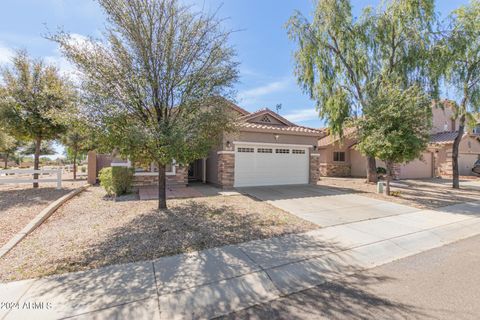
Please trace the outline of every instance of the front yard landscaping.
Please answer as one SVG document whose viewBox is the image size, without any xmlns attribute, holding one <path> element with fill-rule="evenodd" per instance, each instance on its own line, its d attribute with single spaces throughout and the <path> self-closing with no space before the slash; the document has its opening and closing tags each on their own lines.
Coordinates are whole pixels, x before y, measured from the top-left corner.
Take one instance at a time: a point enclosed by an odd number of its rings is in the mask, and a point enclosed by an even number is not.
<svg viewBox="0 0 480 320">
<path fill-rule="evenodd" d="M 56 190 L 56 183 L 41 183 L 39 188 L 34 189 L 31 184 L 11 185 L 0 185 L 0 247 L 8 242 L 13 235 L 18 232 L 30 222 L 37 214 L 51 203 L 64 195 L 86 183 L 85 179 L 76 181 L 70 180 L 68 181 L 63 181 L 61 190 Z"/>
<path fill-rule="evenodd" d="M 308 222 L 265 203 L 243 195 L 215 196 L 191 199 L 168 200 L 169 211 L 161 212 L 156 211 L 157 201 L 139 201 L 135 195 L 124 196 L 115 201 L 106 197 L 105 191 L 99 187 L 91 187 L 64 205 L 41 226 L 26 238 L 0 261 L 0 282 L 96 268 L 107 265 L 152 259 L 167 255 L 282 235 L 290 233 L 297 233 L 319 228 L 315 224 Z"/>
<path fill-rule="evenodd" d="M 392 196 L 387 196 L 376 192 L 377 188 L 376 184 L 366 184 L 364 178 L 337 178 L 323 177 L 316 183 L 320 186 L 336 187 L 348 192 L 358 192 L 363 195 L 382 200 L 390 201 L 419 208 L 424 209 L 433 209 L 465 202 L 480 200 L 480 182 L 476 189 L 470 186 L 461 184 L 461 189 L 453 189 L 451 186 L 451 180 L 443 179 L 402 180 L 393 181 L 391 186 Z M 479 179 L 470 181 L 480 181 Z"/>
</svg>

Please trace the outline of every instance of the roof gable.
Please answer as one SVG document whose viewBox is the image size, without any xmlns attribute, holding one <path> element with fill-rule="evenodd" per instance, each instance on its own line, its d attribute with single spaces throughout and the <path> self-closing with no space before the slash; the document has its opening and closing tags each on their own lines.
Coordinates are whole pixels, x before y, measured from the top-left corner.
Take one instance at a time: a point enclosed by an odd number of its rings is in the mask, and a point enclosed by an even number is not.
<svg viewBox="0 0 480 320">
<path fill-rule="evenodd" d="M 241 120 L 250 123 L 255 123 L 269 125 L 274 125 L 292 127 L 298 126 L 294 124 L 278 114 L 267 108 L 264 108 L 241 118 Z"/>
</svg>

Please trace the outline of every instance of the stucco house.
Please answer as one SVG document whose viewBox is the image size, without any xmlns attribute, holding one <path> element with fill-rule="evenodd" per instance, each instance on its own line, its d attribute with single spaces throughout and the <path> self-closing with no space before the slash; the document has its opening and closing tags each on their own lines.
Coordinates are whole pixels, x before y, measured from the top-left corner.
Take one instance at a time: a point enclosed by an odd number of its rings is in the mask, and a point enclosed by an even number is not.
<svg viewBox="0 0 480 320">
<path fill-rule="evenodd" d="M 432 107 L 433 120 L 430 142 L 426 150 L 422 153 L 421 157 L 408 163 L 395 166 L 395 178 L 400 179 L 407 179 L 441 177 L 447 178 L 452 176 L 452 148 L 454 140 L 458 133 L 458 120 L 454 120 L 454 111 L 449 107 L 442 108 Z M 343 141 L 331 135 L 326 136 L 318 140 L 318 147 L 320 154 L 320 176 L 361 177 L 366 177 L 366 159 L 355 147 L 357 142 L 354 129 L 350 128 L 346 130 Z M 471 170 L 480 153 L 480 131 L 476 128 L 471 132 L 466 132 L 462 138 L 459 150 L 459 172 L 461 176 L 473 175 Z M 377 160 L 377 167 L 386 167 L 382 161 Z"/>
<path fill-rule="evenodd" d="M 226 100 L 227 112 L 233 112 L 237 129 L 235 133 L 225 133 L 221 138 L 217 146 L 211 150 L 206 158 L 196 160 L 188 165 L 173 163 L 167 170 L 167 186 L 184 186 L 193 181 L 208 183 L 224 188 L 254 186 L 316 183 L 319 178 L 319 162 L 318 139 L 326 134 L 322 131 L 294 124 L 273 111 L 266 108 L 251 113 L 231 102 Z M 134 177 L 134 186 L 156 185 L 158 179 L 155 166 L 147 168 L 137 168 Z M 132 164 L 120 159 L 112 159 L 110 166 L 129 166 Z M 101 158 L 92 154 L 90 163 Z M 97 171 L 101 168 L 93 163 L 89 165 Z"/>
<path fill-rule="evenodd" d="M 316 183 L 319 177 L 319 167 L 318 163 L 319 155 L 317 145 L 319 138 L 324 135 L 322 131 L 294 124 L 273 111 L 266 108 L 250 113 L 237 106 L 231 105 L 238 114 L 236 121 L 238 132 L 231 134 L 225 134 L 217 147 L 211 151 L 206 159 L 197 160 L 192 166 L 191 176 L 222 187 L 234 187 Z"/>
</svg>

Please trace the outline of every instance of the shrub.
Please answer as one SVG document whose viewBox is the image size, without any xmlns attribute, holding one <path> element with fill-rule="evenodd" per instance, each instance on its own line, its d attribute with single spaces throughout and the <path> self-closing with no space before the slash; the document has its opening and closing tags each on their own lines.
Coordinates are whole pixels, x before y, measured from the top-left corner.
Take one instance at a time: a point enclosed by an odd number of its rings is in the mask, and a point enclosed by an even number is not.
<svg viewBox="0 0 480 320">
<path fill-rule="evenodd" d="M 80 168 L 82 173 L 86 173 L 87 169 L 85 166 L 83 166 Z"/>
<path fill-rule="evenodd" d="M 387 174 L 387 172 L 386 168 L 381 167 L 377 167 L 376 171 L 378 175 L 379 174 L 383 174 L 383 175 Z"/>
<path fill-rule="evenodd" d="M 114 194 L 113 184 L 112 173 L 112 169 L 111 167 L 107 167 L 100 170 L 99 175 L 100 184 L 105 190 L 109 196 Z"/>
<path fill-rule="evenodd" d="M 99 176 L 101 186 L 105 189 L 108 195 L 122 195 L 130 192 L 133 179 L 133 168 L 119 167 L 108 167 L 110 168 L 105 168 L 100 171 Z"/>
</svg>

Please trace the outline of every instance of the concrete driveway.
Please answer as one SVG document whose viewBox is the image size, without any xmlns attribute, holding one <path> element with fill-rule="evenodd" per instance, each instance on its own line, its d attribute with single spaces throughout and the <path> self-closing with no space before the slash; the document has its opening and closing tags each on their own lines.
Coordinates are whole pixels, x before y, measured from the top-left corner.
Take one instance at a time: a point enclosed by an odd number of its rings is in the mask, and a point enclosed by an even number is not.
<svg viewBox="0 0 480 320">
<path fill-rule="evenodd" d="M 365 220 L 407 213 L 418 211 L 419 209 L 403 205 L 375 199 L 363 196 L 359 193 L 354 193 L 340 188 L 306 185 L 291 185 L 289 186 L 276 186 L 254 187 L 238 188 L 240 192 L 245 193 L 261 201 L 266 201 L 272 205 L 298 216 L 306 220 L 324 227 Z"/>
</svg>

